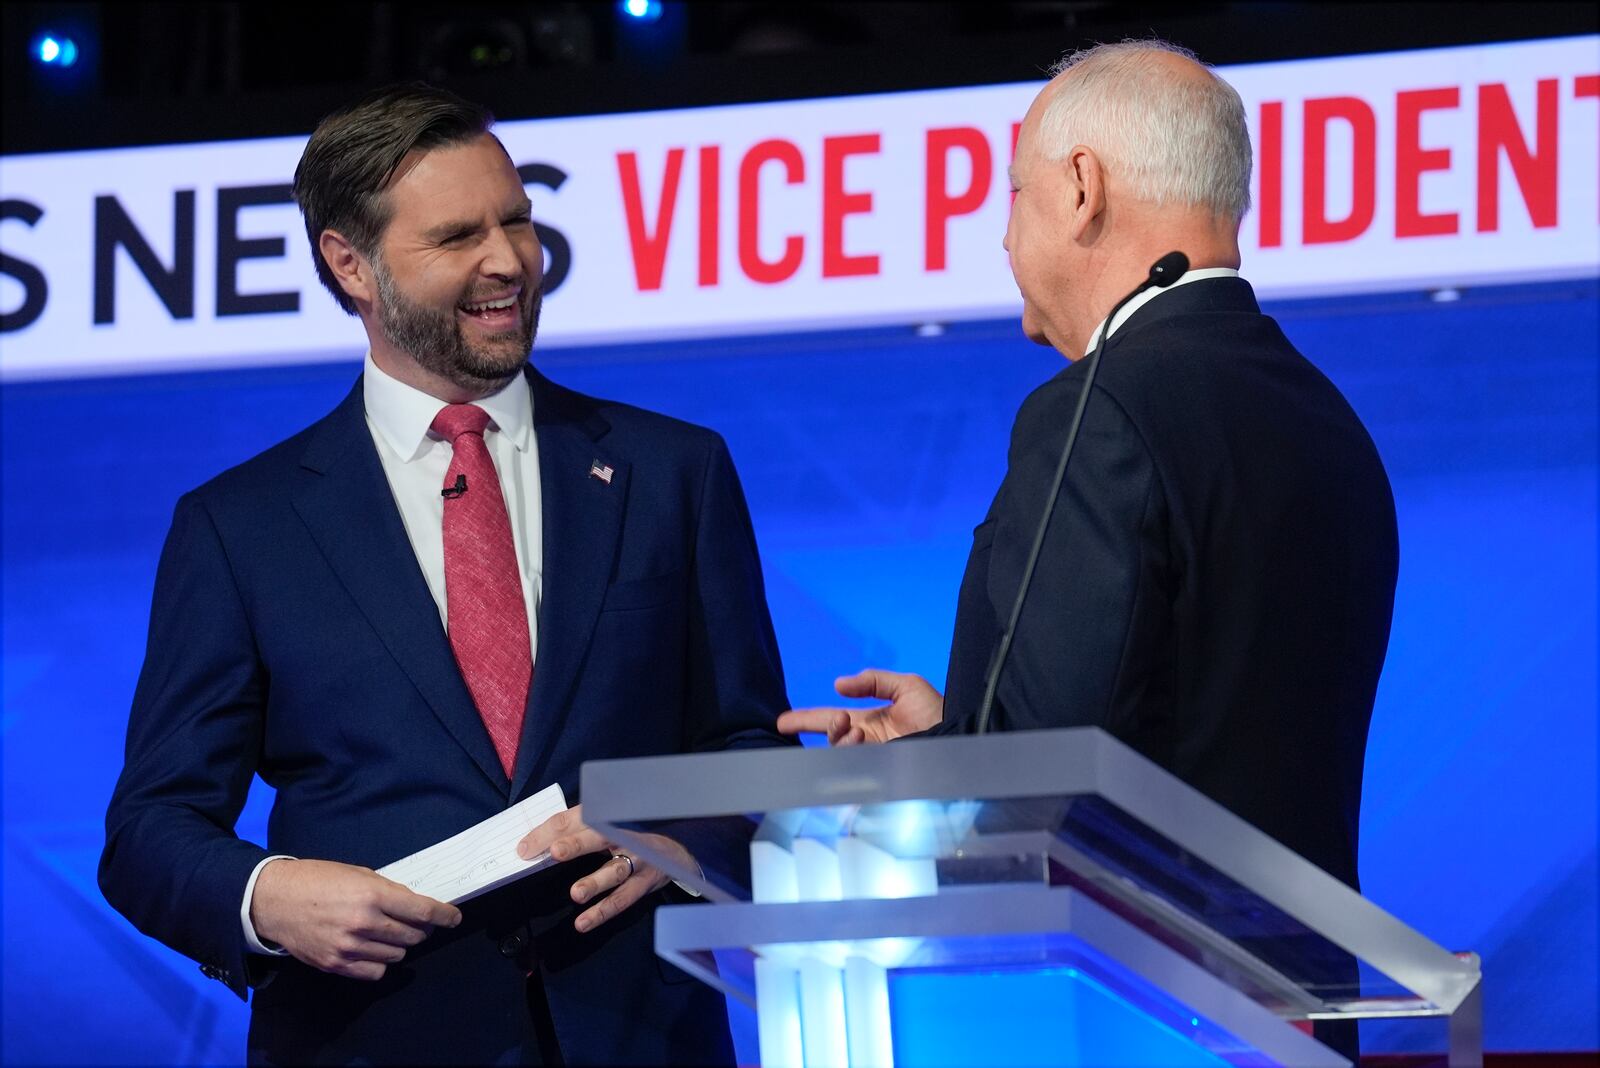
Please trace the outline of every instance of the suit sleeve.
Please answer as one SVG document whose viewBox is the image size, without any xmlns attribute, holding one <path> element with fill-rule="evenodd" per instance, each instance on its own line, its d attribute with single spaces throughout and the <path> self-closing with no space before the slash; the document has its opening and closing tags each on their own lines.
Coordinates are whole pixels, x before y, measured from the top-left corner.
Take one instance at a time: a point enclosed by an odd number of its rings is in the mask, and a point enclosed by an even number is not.
<svg viewBox="0 0 1600 1068">
<path fill-rule="evenodd" d="M 1171 578 L 1164 494 L 1145 441 L 1113 397 L 1098 390 L 1088 407 L 997 690 L 992 726 L 1009 730 L 1097 725 L 1127 740 L 1140 730 L 1136 710 L 1161 704 L 1148 700 L 1165 684 L 1166 666 L 1149 660 L 1170 617 Z M 963 591 L 964 598 L 987 597 L 992 615 L 966 633 L 989 647 L 977 661 L 991 667 L 999 632 L 1009 618 L 1035 532 L 1047 506 L 1050 487 L 1069 420 L 1060 416 L 1074 398 L 1045 395 L 1018 414 L 1002 511 L 997 518 L 985 591 Z M 929 734 L 973 732 L 988 670 L 963 687 L 956 706 L 947 705 L 945 720 Z"/>
<path fill-rule="evenodd" d="M 792 743 L 776 732 L 775 719 L 788 705 L 779 652 L 766 601 L 760 561 L 749 511 L 731 458 L 722 437 L 714 435 L 702 472 L 690 589 L 685 751 L 708 751 Z"/>
<path fill-rule="evenodd" d="M 714 436 L 702 475 L 690 593 L 688 659 L 684 751 L 713 751 L 797 744 L 775 731 L 776 716 L 789 707 L 777 645 L 766 601 L 760 562 L 748 510 L 732 460 L 720 436 Z M 658 822 L 652 828 L 685 846 L 708 874 L 716 872 L 726 889 L 748 888 L 750 824 L 740 817 Z M 667 889 L 668 901 L 688 901 L 690 896 L 674 886 Z"/>
<path fill-rule="evenodd" d="M 268 853 L 232 833 L 260 758 L 267 684 L 246 614 L 218 532 L 203 504 L 192 495 L 180 499 L 157 571 L 146 654 L 131 708 L 123 768 L 109 806 L 98 881 L 108 901 L 140 930 L 201 963 L 202 970 L 243 996 L 246 985 L 246 949 L 238 911 L 250 873 Z"/>
</svg>

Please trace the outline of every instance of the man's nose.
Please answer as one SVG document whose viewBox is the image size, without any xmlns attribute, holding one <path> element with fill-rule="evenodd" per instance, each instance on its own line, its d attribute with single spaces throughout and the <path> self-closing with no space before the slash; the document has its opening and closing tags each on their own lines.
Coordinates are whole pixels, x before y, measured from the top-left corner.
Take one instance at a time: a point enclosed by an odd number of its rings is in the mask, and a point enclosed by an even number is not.
<svg viewBox="0 0 1600 1068">
<path fill-rule="evenodd" d="M 503 228 L 496 227 L 490 233 L 485 243 L 481 269 L 483 273 L 505 277 L 519 277 L 524 274 L 524 266 L 515 245 Z"/>
</svg>

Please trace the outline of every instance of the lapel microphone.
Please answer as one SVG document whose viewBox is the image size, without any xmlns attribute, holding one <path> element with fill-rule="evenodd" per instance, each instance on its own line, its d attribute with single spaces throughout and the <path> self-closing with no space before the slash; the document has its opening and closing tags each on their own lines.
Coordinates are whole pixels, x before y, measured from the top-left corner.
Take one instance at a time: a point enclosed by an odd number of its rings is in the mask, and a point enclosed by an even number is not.
<svg viewBox="0 0 1600 1068">
<path fill-rule="evenodd" d="M 1149 288 L 1164 288 L 1172 284 L 1190 268 L 1187 256 L 1182 251 L 1172 251 L 1158 259 L 1151 267 L 1147 278 L 1117 303 L 1106 320 L 1098 341 L 1088 360 L 1084 382 L 1058 463 L 1044 514 L 1039 524 L 1027 559 L 1019 589 L 989 672 L 978 716 L 977 734 L 987 734 L 1000 675 L 1007 658 L 1062 485 L 1096 375 L 1102 353 L 1117 316 L 1124 306 Z"/>
<path fill-rule="evenodd" d="M 465 494 L 468 488 L 467 481 L 465 474 L 458 474 L 455 484 L 453 486 L 442 489 L 439 494 L 445 499 L 450 500 L 458 498 Z"/>
</svg>

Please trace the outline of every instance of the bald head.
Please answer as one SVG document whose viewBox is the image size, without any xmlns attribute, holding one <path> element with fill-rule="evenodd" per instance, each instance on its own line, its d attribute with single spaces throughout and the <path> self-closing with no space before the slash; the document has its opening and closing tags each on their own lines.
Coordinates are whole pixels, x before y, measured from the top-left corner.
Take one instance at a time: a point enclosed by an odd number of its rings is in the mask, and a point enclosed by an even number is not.
<svg viewBox="0 0 1600 1068">
<path fill-rule="evenodd" d="M 1115 182 L 1132 197 L 1156 206 L 1175 205 L 1206 210 L 1236 225 L 1249 207 L 1251 152 L 1243 104 L 1237 93 L 1186 50 L 1162 41 L 1129 41 L 1098 46 L 1069 56 L 1052 70 L 1054 77 L 1041 96 L 1037 134 L 1039 155 L 1046 160 L 1061 159 L 1077 144 L 1093 149 L 1105 165 L 1108 182 Z"/>
</svg>

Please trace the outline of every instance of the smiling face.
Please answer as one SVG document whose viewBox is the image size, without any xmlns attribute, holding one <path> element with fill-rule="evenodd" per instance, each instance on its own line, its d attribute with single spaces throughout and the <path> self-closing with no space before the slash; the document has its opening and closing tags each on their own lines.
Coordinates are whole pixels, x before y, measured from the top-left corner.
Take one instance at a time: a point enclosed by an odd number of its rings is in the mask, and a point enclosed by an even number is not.
<svg viewBox="0 0 1600 1068">
<path fill-rule="evenodd" d="M 386 193 L 390 217 L 370 266 L 375 284 L 369 328 L 375 359 L 383 366 L 407 360 L 424 373 L 473 396 L 488 395 L 522 370 L 530 353 L 538 322 L 543 256 L 532 224 L 529 201 L 518 175 L 500 144 L 487 133 L 465 143 L 416 154 L 404 161 Z"/>
</svg>

